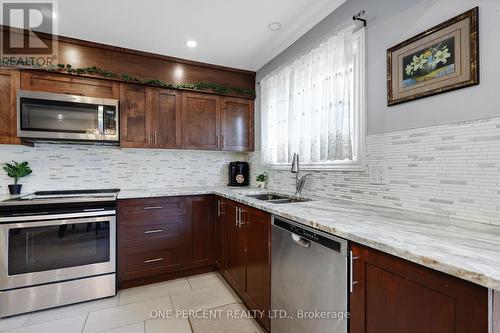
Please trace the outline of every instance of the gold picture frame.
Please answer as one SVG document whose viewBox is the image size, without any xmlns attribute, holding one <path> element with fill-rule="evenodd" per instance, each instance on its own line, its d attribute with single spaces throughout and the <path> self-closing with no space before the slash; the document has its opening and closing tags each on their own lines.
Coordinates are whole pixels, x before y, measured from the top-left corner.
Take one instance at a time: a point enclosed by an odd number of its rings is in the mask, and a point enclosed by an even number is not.
<svg viewBox="0 0 500 333">
<path fill-rule="evenodd" d="M 479 8 L 476 7 L 411 38 L 387 50 L 387 81 L 388 89 L 387 100 L 388 106 L 394 105 L 466 87 L 479 84 Z"/>
</svg>

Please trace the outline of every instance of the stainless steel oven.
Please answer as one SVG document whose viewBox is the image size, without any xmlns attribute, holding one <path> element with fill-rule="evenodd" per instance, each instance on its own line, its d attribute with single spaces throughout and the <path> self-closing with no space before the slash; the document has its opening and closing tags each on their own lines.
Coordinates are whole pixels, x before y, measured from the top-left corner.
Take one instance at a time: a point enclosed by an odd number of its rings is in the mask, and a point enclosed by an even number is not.
<svg viewBox="0 0 500 333">
<path fill-rule="evenodd" d="M 1 215 L 0 222 L 0 317 L 39 310 L 51 307 L 115 295 L 116 249 L 116 216 L 114 203 L 94 201 L 87 202 L 79 201 L 73 197 L 69 201 L 67 196 L 64 203 L 55 204 L 42 200 L 29 204 L 24 201 L 21 209 L 20 202 L 13 203 L 8 212 Z"/>
<path fill-rule="evenodd" d="M 119 116 L 117 100 L 40 92 L 26 91 L 20 90 L 17 94 L 17 132 L 19 137 L 34 141 L 40 140 L 45 141 L 56 140 L 71 141 L 96 142 L 112 144 L 119 144 Z"/>
</svg>

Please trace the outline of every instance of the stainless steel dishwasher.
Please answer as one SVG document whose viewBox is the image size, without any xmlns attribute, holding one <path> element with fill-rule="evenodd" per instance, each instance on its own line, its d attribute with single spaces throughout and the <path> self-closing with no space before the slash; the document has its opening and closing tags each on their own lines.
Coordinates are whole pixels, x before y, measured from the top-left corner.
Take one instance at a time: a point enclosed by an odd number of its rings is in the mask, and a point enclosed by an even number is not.
<svg viewBox="0 0 500 333">
<path fill-rule="evenodd" d="M 348 242 L 342 239 L 289 220 L 273 215 L 272 224 L 272 267 L 271 328 L 273 333 L 288 333 L 299 332 L 322 333 L 326 332 L 335 333 L 346 333 L 347 329 L 348 265 Z"/>
</svg>

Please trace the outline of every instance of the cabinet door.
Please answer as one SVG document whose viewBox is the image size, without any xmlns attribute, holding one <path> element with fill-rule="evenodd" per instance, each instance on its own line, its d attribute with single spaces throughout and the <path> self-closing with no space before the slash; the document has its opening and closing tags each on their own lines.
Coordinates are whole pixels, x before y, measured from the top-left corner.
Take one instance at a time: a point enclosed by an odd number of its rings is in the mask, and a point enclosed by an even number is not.
<svg viewBox="0 0 500 333">
<path fill-rule="evenodd" d="M 488 296 L 487 289 L 459 279 L 383 253 L 355 244 L 350 247 L 353 253 L 353 278 L 355 282 L 350 298 L 350 333 L 357 333 L 422 333 L 488 333 Z"/>
<path fill-rule="evenodd" d="M 147 120 L 148 116 L 146 87 L 138 85 L 122 84 L 120 87 L 120 146 L 127 148 L 143 148 L 149 146 L 152 140 L 151 139 L 149 125 Z"/>
<path fill-rule="evenodd" d="M 0 70 L 0 144 L 15 144 L 19 143 L 17 136 L 17 121 L 16 98 L 16 94 L 19 87 L 19 71 L 15 70 Z"/>
<path fill-rule="evenodd" d="M 238 205 L 232 201 L 227 201 L 226 206 L 226 264 L 225 277 L 235 290 L 237 290 L 240 294 L 244 294 L 245 290 L 245 272 L 244 249 L 244 229 L 237 225 L 237 209 Z"/>
<path fill-rule="evenodd" d="M 214 95 L 191 93 L 184 93 L 182 100 L 182 148 L 192 149 L 213 150 L 218 150 L 220 146 L 220 97 Z"/>
<path fill-rule="evenodd" d="M 117 216 L 118 220 L 117 227 L 117 275 L 120 285 L 129 281 L 136 281 L 144 279 L 146 284 L 148 278 L 183 270 L 185 266 L 186 226 L 185 207 L 185 197 L 169 197 L 167 198 L 158 198 L 118 200 L 117 205 Z"/>
<path fill-rule="evenodd" d="M 225 249 L 226 227 L 226 201 L 221 197 L 216 197 L 215 207 L 216 211 L 215 226 L 215 263 L 218 270 L 222 272 L 226 268 L 225 261 Z"/>
<path fill-rule="evenodd" d="M 186 198 L 186 207 L 188 226 L 188 233 L 187 242 L 189 249 L 187 249 L 188 259 L 188 266 L 192 268 L 197 267 L 202 267 L 213 266 L 214 262 L 214 217 L 213 210 L 214 206 L 213 196 L 209 195 L 203 196 L 194 196 Z"/>
<path fill-rule="evenodd" d="M 221 140 L 221 145 L 223 150 L 232 151 L 253 151 L 254 147 L 254 104 L 253 100 L 238 98 L 233 98 L 225 97 L 224 99 L 221 120 L 221 131 L 222 135 Z"/>
<path fill-rule="evenodd" d="M 80 77 L 64 74 L 60 74 L 23 71 L 21 75 L 21 85 L 23 90 L 37 91 L 55 93 L 74 95 L 115 99 L 119 99 L 119 83 L 112 81 Z"/>
<path fill-rule="evenodd" d="M 172 90 L 152 88 L 148 88 L 148 100 L 151 104 L 148 109 L 151 113 L 151 124 L 153 139 L 153 144 L 155 148 L 181 148 L 181 92 Z"/>
<path fill-rule="evenodd" d="M 269 316 L 271 292 L 271 270 L 271 217 L 268 213 L 242 205 L 242 223 L 244 223 L 245 233 L 246 278 L 246 285 L 245 292 L 249 309 L 254 310 L 265 311 L 263 318 L 258 318 L 265 328 L 270 329 L 270 321 Z"/>
</svg>

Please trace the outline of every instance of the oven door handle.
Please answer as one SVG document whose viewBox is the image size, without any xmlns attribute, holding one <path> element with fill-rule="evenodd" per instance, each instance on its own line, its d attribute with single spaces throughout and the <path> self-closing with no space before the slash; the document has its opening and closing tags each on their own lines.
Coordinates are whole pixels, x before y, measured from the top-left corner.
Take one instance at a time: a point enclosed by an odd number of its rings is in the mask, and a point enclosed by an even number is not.
<svg viewBox="0 0 500 333">
<path fill-rule="evenodd" d="M 22 216 L 4 217 L 0 218 L 0 223 L 17 224 L 17 222 L 29 222 L 30 225 L 36 221 L 44 221 L 45 225 L 61 224 L 57 221 L 70 221 L 66 224 L 79 223 L 71 219 L 90 219 L 108 216 L 116 216 L 116 210 L 108 210 L 106 211 L 99 211 L 79 213 L 56 214 L 50 215 L 42 215 Z"/>
<path fill-rule="evenodd" d="M 15 229 L 19 229 L 35 227 L 56 226 L 68 225 L 75 224 L 81 224 L 103 222 L 110 222 L 110 224 L 115 225 L 116 221 L 116 216 L 103 216 L 101 217 L 93 217 L 73 219 L 60 219 L 44 221 L 32 221 L 24 223 L 14 223 L 4 224 L 0 225 L 0 228 L 4 230 Z"/>
</svg>

